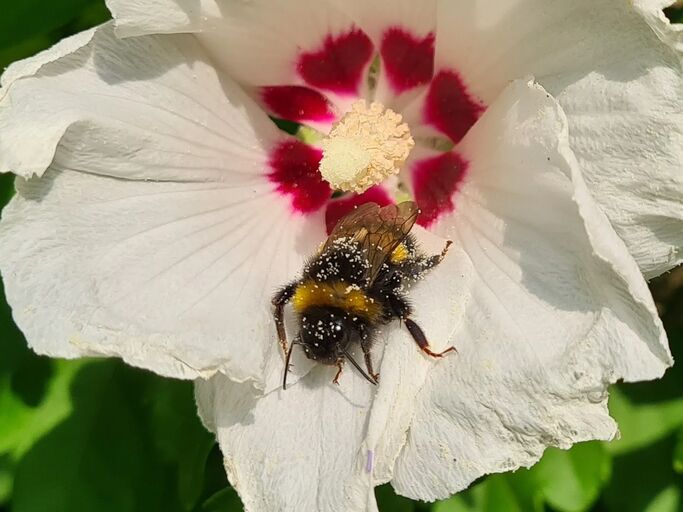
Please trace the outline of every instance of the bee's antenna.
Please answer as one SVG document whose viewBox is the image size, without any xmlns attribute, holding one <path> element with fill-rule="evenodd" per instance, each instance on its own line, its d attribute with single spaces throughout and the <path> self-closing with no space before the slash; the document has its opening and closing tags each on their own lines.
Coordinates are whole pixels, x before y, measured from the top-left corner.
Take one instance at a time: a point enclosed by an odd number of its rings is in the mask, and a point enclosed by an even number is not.
<svg viewBox="0 0 683 512">
<path fill-rule="evenodd" d="M 290 360 L 292 352 L 294 346 L 299 344 L 301 344 L 296 341 L 293 341 L 290 346 L 287 352 L 285 363 L 283 379 L 283 390 L 286 390 L 287 376 L 289 372 Z"/>
<path fill-rule="evenodd" d="M 372 384 L 377 385 L 377 381 L 371 378 L 360 366 L 353 358 L 349 352 L 344 348 L 342 348 L 342 351 L 346 357 L 361 374 L 367 380 Z"/>
</svg>

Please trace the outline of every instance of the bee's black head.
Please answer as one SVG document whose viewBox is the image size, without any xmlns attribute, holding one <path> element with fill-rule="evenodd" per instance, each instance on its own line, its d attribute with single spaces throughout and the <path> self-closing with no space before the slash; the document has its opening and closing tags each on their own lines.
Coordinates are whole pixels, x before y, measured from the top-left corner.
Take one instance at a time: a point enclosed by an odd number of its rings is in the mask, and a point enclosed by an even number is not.
<svg viewBox="0 0 683 512">
<path fill-rule="evenodd" d="M 347 314 L 338 309 L 330 308 L 314 308 L 309 310 L 302 316 L 300 337 L 303 348 L 308 358 L 326 364 L 334 364 L 343 357 L 343 351 L 349 343 L 357 334 L 357 328 Z"/>
</svg>

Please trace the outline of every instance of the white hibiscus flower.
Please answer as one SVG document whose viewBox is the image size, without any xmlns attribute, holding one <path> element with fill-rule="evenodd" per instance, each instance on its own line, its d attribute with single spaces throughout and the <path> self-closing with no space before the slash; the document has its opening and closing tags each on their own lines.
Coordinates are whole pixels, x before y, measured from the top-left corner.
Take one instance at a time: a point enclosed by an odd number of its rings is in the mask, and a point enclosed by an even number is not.
<svg viewBox="0 0 683 512">
<path fill-rule="evenodd" d="M 581 440 L 613 438 L 617 429 L 607 412 L 607 386 L 614 381 L 657 378 L 672 363 L 665 337 L 642 274 L 656 275 L 680 262 L 683 228 L 681 73 L 676 34 L 663 20 L 662 1 L 528 0 L 332 2 L 326 1 L 110 0 L 120 40 L 109 24 L 68 39 L 35 57 L 12 65 L 3 75 L 0 93 L 0 171 L 18 173 L 17 192 L 0 221 L 0 268 L 16 321 L 36 351 L 54 356 L 113 355 L 168 376 L 197 379 L 197 400 L 205 424 L 218 435 L 229 477 L 249 510 L 374 510 L 373 487 L 389 480 L 400 494 L 430 501 L 461 490 L 480 475 L 533 464 L 547 445 L 566 447 Z M 269 298 L 277 287 L 295 278 L 337 217 L 363 201 L 389 203 L 407 194 L 423 209 L 417 232 L 426 247 L 440 248 L 445 237 L 455 242 L 443 263 L 411 291 L 417 318 L 437 350 L 453 342 L 459 353 L 437 362 L 425 358 L 399 324 L 387 326 L 375 348 L 381 381 L 376 389 L 355 372 L 345 372 L 338 387 L 330 383 L 334 369 L 297 360 L 291 390 L 280 389 L 283 361 L 275 334 Z M 332 199 L 332 189 L 319 172 L 322 150 L 277 130 L 265 112 L 328 132 L 333 123 L 345 130 L 324 142 L 330 180 L 345 181 L 339 153 L 359 156 L 358 176 L 388 176 L 362 194 Z M 354 132 L 354 125 L 408 160 L 373 153 Z M 411 135 L 398 142 L 376 117 L 394 118 L 399 112 Z"/>
</svg>

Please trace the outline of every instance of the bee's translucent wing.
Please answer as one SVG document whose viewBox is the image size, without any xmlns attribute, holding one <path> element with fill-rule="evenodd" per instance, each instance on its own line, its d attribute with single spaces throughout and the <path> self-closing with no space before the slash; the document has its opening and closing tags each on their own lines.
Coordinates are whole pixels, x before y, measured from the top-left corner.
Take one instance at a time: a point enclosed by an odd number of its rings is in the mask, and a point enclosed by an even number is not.
<svg viewBox="0 0 683 512">
<path fill-rule="evenodd" d="M 350 212 L 339 220 L 332 231 L 329 235 L 322 250 L 326 249 L 336 240 L 341 239 L 345 239 L 354 237 L 359 228 L 363 226 L 364 220 L 369 217 L 378 217 L 380 208 L 376 203 L 369 203 L 365 203 L 355 208 Z"/>
<path fill-rule="evenodd" d="M 368 277 L 369 284 L 373 282 L 385 261 L 409 233 L 417 218 L 419 212 L 416 203 L 408 201 L 397 204 L 391 204 L 381 208 L 375 203 L 366 203 L 355 209 L 339 221 L 329 236 L 324 246 L 323 251 L 337 239 L 348 239 L 361 244 L 369 264 Z"/>
</svg>

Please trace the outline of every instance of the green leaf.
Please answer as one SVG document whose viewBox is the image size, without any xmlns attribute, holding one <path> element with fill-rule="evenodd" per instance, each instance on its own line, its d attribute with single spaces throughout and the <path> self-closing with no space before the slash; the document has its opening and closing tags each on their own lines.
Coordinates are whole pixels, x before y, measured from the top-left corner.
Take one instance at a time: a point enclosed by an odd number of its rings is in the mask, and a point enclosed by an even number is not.
<svg viewBox="0 0 683 512">
<path fill-rule="evenodd" d="M 661 490 L 652 500 L 642 512 L 680 512 L 683 508 L 683 503 L 681 486 L 674 483 Z"/>
<path fill-rule="evenodd" d="M 0 380 L 4 374 L 12 374 L 21 366 L 27 357 L 31 354 L 21 333 L 13 322 L 10 309 L 4 299 L 4 289 L 2 281 L 0 279 L 0 353 L 3 355 L 0 358 Z"/>
<path fill-rule="evenodd" d="M 683 23 L 683 9 L 677 8 L 668 8 L 663 11 L 672 23 Z"/>
<path fill-rule="evenodd" d="M 492 475 L 486 479 L 484 483 L 473 490 L 475 501 L 478 505 L 477 510 L 483 512 L 493 512 L 502 510 L 506 510 L 510 512 L 524 512 L 522 505 L 518 500 L 512 487 L 505 477 L 505 475 Z"/>
<path fill-rule="evenodd" d="M 240 499 L 236 491 L 233 488 L 229 487 L 217 492 L 205 501 L 201 509 L 202 512 L 238 512 L 244 510 Z"/>
<path fill-rule="evenodd" d="M 619 426 L 621 438 L 608 444 L 608 450 L 614 454 L 622 454 L 643 448 L 668 436 L 683 426 L 683 397 L 680 390 L 683 389 L 683 367 L 677 363 L 665 373 L 664 377 L 660 380 L 615 386 L 610 391 L 609 409 Z M 683 354 L 677 353 L 683 349 L 683 331 L 670 327 L 668 333 L 671 348 L 675 360 L 679 359 Z"/>
<path fill-rule="evenodd" d="M 14 176 L 11 174 L 0 174 L 0 208 L 7 204 L 11 198 L 14 193 Z"/>
<path fill-rule="evenodd" d="M 432 512 L 477 512 L 476 506 L 472 501 L 471 497 L 466 491 L 458 494 L 446 500 L 440 501 L 434 504 L 432 508 Z"/>
<path fill-rule="evenodd" d="M 676 441 L 676 436 L 672 435 L 650 446 L 615 457 L 613 462 L 613 475 L 604 493 L 604 500 L 610 512 L 680 512 L 682 506 L 681 495 L 680 475 L 676 474 L 672 468 L 671 459 Z"/>
<path fill-rule="evenodd" d="M 55 0 L 48 3 L 37 0 L 25 0 L 13 2 L 6 0 L 0 0 L 0 3 L 9 4 L 0 6 L 0 11 L 3 15 L 0 19 L 0 27 L 4 27 L 8 24 L 12 24 L 15 35 L 11 37 L 6 36 L 9 32 L 3 32 L 0 37 L 0 72 L 12 62 L 29 57 L 51 46 L 63 38 L 101 23 L 110 18 L 110 14 L 102 0 Z M 42 21 L 34 24 L 29 18 L 29 23 L 20 23 L 21 18 L 34 14 Z M 44 14 L 49 14 L 51 9 L 57 11 L 57 15 L 51 18 L 45 18 Z M 75 11 L 71 8 L 79 2 L 85 6 L 81 9 Z M 27 12 L 27 8 L 32 8 L 33 12 Z M 14 13 L 8 17 L 6 12 Z M 49 6 L 48 10 L 42 7 Z"/>
<path fill-rule="evenodd" d="M 102 0 L 65 0 L 45 2 L 44 0 L 23 0 L 19 1 L 2 1 L 2 8 L 3 14 L 0 18 L 0 47 L 5 47 L 12 43 L 30 38 L 35 34 L 46 33 L 61 27 L 78 16 L 85 8 L 92 4 L 102 3 Z"/>
<path fill-rule="evenodd" d="M 11 495 L 13 483 L 14 464 L 9 455 L 0 456 L 0 505 L 7 503 Z"/>
<path fill-rule="evenodd" d="M 390 484 L 385 484 L 375 489 L 375 495 L 379 511 L 413 512 L 415 509 L 415 502 L 409 499 L 396 494 Z"/>
<path fill-rule="evenodd" d="M 533 475 L 529 470 L 520 470 L 514 473 L 490 475 L 471 488 L 447 500 L 435 504 L 432 510 L 436 512 L 496 512 L 502 510 L 509 512 L 539 512 L 543 511 L 542 495 Z"/>
<path fill-rule="evenodd" d="M 168 379 L 155 378 L 147 388 L 145 399 L 150 416 L 149 421 L 155 445 L 162 456 L 176 468 L 178 494 L 184 510 L 192 510 L 197 504 L 204 486 L 205 469 L 208 456 L 215 444 L 214 436 L 203 427 L 197 415 L 193 391 L 193 383 L 185 381 L 175 381 Z"/>
<path fill-rule="evenodd" d="M 620 439 L 608 443 L 607 448 L 612 454 L 620 454 L 636 450 L 654 443 L 676 430 L 683 422 L 683 398 L 679 398 L 656 402 L 636 402 L 629 398 L 619 387 L 614 387 L 610 393 L 609 407 L 611 414 L 618 423 L 621 434 Z M 652 383 L 653 387 L 662 383 Z"/>
<path fill-rule="evenodd" d="M 673 459 L 673 468 L 676 473 L 683 473 L 683 428 L 681 428 L 678 433 L 676 445 L 674 450 Z"/>
<path fill-rule="evenodd" d="M 571 450 L 566 451 L 554 448 L 547 449 L 542 459 L 532 470 L 536 476 L 546 500 L 554 509 L 564 512 L 578 512 L 587 510 L 599 495 L 602 488 L 609 478 L 611 471 L 611 460 L 602 443 L 596 442 L 576 444 Z"/>
<path fill-rule="evenodd" d="M 208 456 L 214 444 L 214 439 L 205 440 L 203 439 L 184 445 L 177 465 L 178 477 L 178 490 L 180 499 L 182 504 L 186 510 L 192 510 L 198 501 L 204 486 L 204 479 L 206 463 Z"/>
<path fill-rule="evenodd" d="M 0 422 L 0 454 L 5 453 L 11 454 L 13 458 L 18 459 L 42 437 L 72 412 L 72 405 L 69 389 L 79 368 L 85 364 L 81 361 L 70 362 L 64 361 L 55 361 L 49 363 L 53 370 L 44 395 L 37 405 L 28 404 L 16 391 L 12 384 L 12 376 L 0 374 L 0 408 L 4 420 Z M 38 360 L 38 356 L 32 355 L 27 358 L 31 361 Z"/>
<path fill-rule="evenodd" d="M 178 510 L 174 488 L 167 476 L 167 469 L 160 464 L 158 455 L 150 449 L 150 440 L 140 425 L 144 423 L 136 407 L 136 397 L 147 376 L 141 372 L 125 368 L 119 361 L 91 362 L 79 370 L 72 383 L 73 413 L 37 442 L 18 463 L 14 485 L 13 512 L 83 512 L 96 510 L 100 512 L 121 512 L 145 510 Z"/>
<path fill-rule="evenodd" d="M 486 499 L 480 509 L 487 512 L 503 510 L 499 507 L 509 507 L 505 510 L 524 512 L 543 511 L 543 497 L 540 491 L 535 475 L 528 470 L 523 469 L 513 473 L 495 475 L 488 477 Z"/>
</svg>

